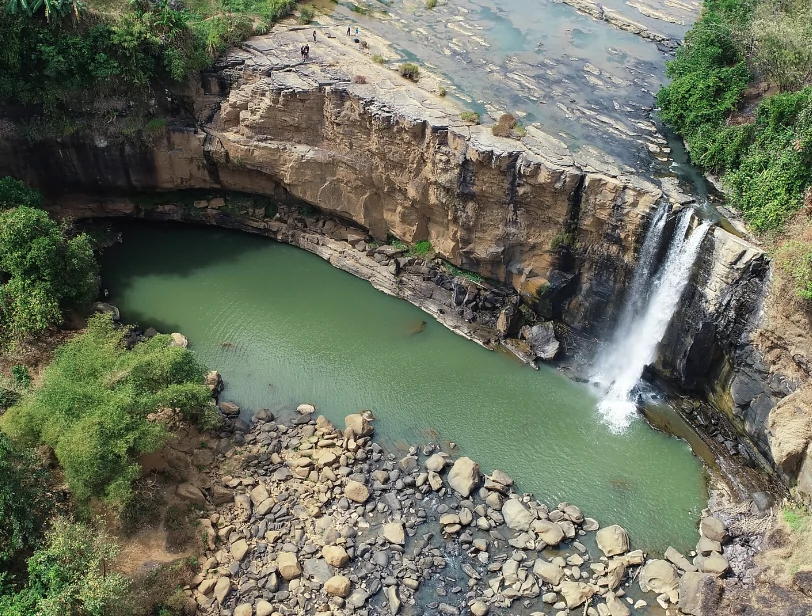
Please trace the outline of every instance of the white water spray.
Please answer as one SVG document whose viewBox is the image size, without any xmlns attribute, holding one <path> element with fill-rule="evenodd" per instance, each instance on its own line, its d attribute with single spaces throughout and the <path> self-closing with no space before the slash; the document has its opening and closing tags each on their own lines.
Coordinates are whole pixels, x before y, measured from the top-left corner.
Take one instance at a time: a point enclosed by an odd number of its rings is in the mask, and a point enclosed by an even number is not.
<svg viewBox="0 0 812 616">
<path fill-rule="evenodd" d="M 688 235 L 691 218 L 690 209 L 681 213 L 665 260 L 657 275 L 652 277 L 654 263 L 660 244 L 666 217 L 661 208 L 653 220 L 642 249 L 639 264 L 629 289 L 629 297 L 623 311 L 612 345 L 597 363 L 598 369 L 597 380 L 609 386 L 599 408 L 611 430 L 619 432 L 627 428 L 636 412 L 636 405 L 630 396 L 644 370 L 655 358 L 657 348 L 665 333 L 691 275 L 693 266 L 710 224 L 705 221 Z"/>
</svg>

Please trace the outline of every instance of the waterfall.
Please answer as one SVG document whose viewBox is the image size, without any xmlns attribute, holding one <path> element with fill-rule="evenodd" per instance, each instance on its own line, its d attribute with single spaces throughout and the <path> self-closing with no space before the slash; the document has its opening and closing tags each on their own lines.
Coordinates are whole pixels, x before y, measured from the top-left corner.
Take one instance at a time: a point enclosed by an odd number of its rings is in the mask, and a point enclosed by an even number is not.
<svg viewBox="0 0 812 616">
<path fill-rule="evenodd" d="M 665 333 L 691 275 L 693 265 L 711 223 L 703 222 L 689 234 L 689 227 L 692 216 L 691 209 L 681 212 L 663 264 L 655 274 L 656 257 L 662 241 L 662 233 L 666 220 L 665 208 L 661 206 L 648 230 L 638 263 L 612 344 L 598 359 L 595 379 L 608 388 L 598 408 L 613 431 L 621 431 L 627 427 L 636 413 L 636 405 L 631 395 L 647 365 L 654 361 L 657 348 Z"/>
</svg>

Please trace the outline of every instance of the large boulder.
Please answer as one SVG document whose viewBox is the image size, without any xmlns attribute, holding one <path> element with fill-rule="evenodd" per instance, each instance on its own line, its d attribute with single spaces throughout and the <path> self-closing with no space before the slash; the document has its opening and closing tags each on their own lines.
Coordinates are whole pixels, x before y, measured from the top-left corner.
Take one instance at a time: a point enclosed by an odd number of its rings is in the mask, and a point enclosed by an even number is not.
<svg viewBox="0 0 812 616">
<path fill-rule="evenodd" d="M 506 501 L 503 506 L 501 512 L 508 527 L 514 530 L 523 531 L 528 531 L 531 525 L 536 518 L 519 500 L 514 498 Z"/>
<path fill-rule="evenodd" d="M 231 544 L 230 549 L 232 555 L 237 562 L 241 562 L 249 550 L 250 549 L 245 539 L 239 539 Z"/>
<path fill-rule="evenodd" d="M 455 462 L 448 475 L 447 479 L 450 487 L 463 496 L 468 497 L 472 491 L 479 483 L 479 465 L 468 457 L 462 457 L 455 461 Z"/>
<path fill-rule="evenodd" d="M 625 553 L 629 550 L 629 539 L 626 530 L 618 525 L 613 525 L 601 529 L 597 532 L 596 537 L 598 548 L 603 552 L 605 556 L 609 557 Z"/>
<path fill-rule="evenodd" d="M 176 489 L 176 495 L 181 499 L 203 508 L 206 504 L 206 500 L 205 497 L 200 489 L 190 483 L 180 483 Z"/>
<path fill-rule="evenodd" d="M 524 336 L 535 358 L 544 361 L 550 361 L 554 359 L 559 352 L 560 344 L 556 337 L 552 321 L 541 323 L 523 329 Z"/>
<path fill-rule="evenodd" d="M 560 584 L 564 574 L 563 568 L 554 563 L 545 561 L 541 559 L 537 559 L 534 564 L 533 569 L 533 573 L 538 577 L 545 582 L 555 586 Z"/>
<path fill-rule="evenodd" d="M 554 546 L 561 542 L 565 537 L 565 533 L 559 524 L 546 520 L 534 520 L 531 526 L 532 530 L 536 533 L 543 542 L 550 546 Z"/>
<path fill-rule="evenodd" d="M 595 590 L 591 585 L 581 582 L 564 581 L 560 583 L 559 591 L 566 603 L 566 607 L 571 610 L 583 604 L 594 595 Z"/>
<path fill-rule="evenodd" d="M 345 421 L 345 433 L 351 431 L 355 438 L 359 438 L 372 435 L 374 431 L 372 424 L 361 414 L 357 413 L 346 416 Z"/>
<path fill-rule="evenodd" d="M 682 577 L 679 583 L 679 607 L 682 612 L 691 616 L 713 616 L 717 613 L 722 591 L 722 585 L 715 575 L 707 573 L 687 572 Z"/>
<path fill-rule="evenodd" d="M 727 539 L 727 531 L 723 522 L 717 518 L 712 516 L 709 516 L 702 519 L 700 523 L 700 532 L 702 536 L 715 542 L 722 543 Z"/>
<path fill-rule="evenodd" d="M 228 401 L 224 401 L 219 404 L 220 411 L 225 415 L 231 417 L 239 415 L 240 411 L 240 407 L 236 404 L 232 402 Z"/>
<path fill-rule="evenodd" d="M 344 495 L 351 501 L 359 503 L 365 503 L 368 499 L 370 495 L 369 489 L 363 484 L 357 481 L 351 480 L 347 482 L 347 483 L 344 489 Z"/>
<path fill-rule="evenodd" d="M 253 488 L 250 493 L 250 497 L 253 504 L 255 506 L 261 503 L 270 497 L 266 487 L 261 483 Z"/>
<path fill-rule="evenodd" d="M 782 399 L 770 412 L 767 423 L 767 436 L 772 456 L 779 470 L 788 478 L 792 479 L 796 477 L 812 437 L 812 415 L 808 411 L 811 396 L 804 387 Z"/>
<path fill-rule="evenodd" d="M 340 568 L 345 566 L 349 561 L 349 556 L 344 547 L 340 546 L 325 546 L 322 550 L 322 556 L 327 563 L 334 567 Z"/>
<path fill-rule="evenodd" d="M 217 398 L 224 388 L 222 377 L 218 371 L 214 370 L 207 372 L 205 379 L 206 384 L 212 393 L 213 397 Z"/>
<path fill-rule="evenodd" d="M 350 578 L 340 575 L 329 578 L 324 584 L 324 590 L 327 595 L 345 598 L 350 595 L 351 583 Z"/>
<path fill-rule="evenodd" d="M 405 536 L 404 527 L 401 522 L 392 522 L 383 525 L 383 536 L 389 543 L 397 545 L 405 545 Z"/>
<path fill-rule="evenodd" d="M 502 338 L 513 337 L 517 335 L 521 328 L 523 317 L 518 305 L 518 301 L 514 301 L 507 304 L 501 311 L 497 320 L 496 328 L 498 335 Z"/>
<path fill-rule="evenodd" d="M 231 590 L 231 580 L 227 577 L 219 577 L 215 585 L 214 590 L 214 595 L 218 603 L 222 605 L 226 599 Z"/>
<path fill-rule="evenodd" d="M 302 571 L 298 561 L 296 555 L 290 552 L 280 552 L 277 557 L 277 565 L 279 573 L 286 582 L 301 576 Z"/>
<path fill-rule="evenodd" d="M 183 335 L 179 333 L 175 332 L 170 334 L 171 339 L 170 346 L 180 347 L 187 348 L 189 343 L 187 338 Z"/>
<path fill-rule="evenodd" d="M 677 603 L 679 598 L 679 578 L 676 570 L 672 564 L 664 560 L 654 559 L 646 562 L 640 570 L 639 579 L 639 583 L 640 589 L 644 592 L 653 592 L 657 594 L 667 594 L 671 603 Z"/>
<path fill-rule="evenodd" d="M 233 616 L 253 616 L 253 608 L 252 604 L 248 603 L 244 603 L 239 605 L 235 608 L 233 612 Z"/>
</svg>

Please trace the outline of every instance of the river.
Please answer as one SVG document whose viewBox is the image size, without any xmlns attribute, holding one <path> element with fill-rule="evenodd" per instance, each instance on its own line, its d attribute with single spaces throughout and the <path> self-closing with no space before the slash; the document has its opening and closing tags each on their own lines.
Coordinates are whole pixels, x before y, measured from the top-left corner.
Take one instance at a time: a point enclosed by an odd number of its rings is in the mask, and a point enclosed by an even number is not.
<svg viewBox="0 0 812 616">
<path fill-rule="evenodd" d="M 222 373 L 227 385 L 222 399 L 235 401 L 245 409 L 289 412 L 298 404 L 307 401 L 342 428 L 345 414 L 372 408 L 380 441 L 392 452 L 432 440 L 454 441 L 457 454 L 474 457 L 486 472 L 498 467 L 514 476 L 520 488 L 549 503 L 572 502 L 604 524 L 617 523 L 629 529 L 633 546 L 661 553 L 668 545 L 690 551 L 696 540 L 696 522 L 707 501 L 702 466 L 685 442 L 656 431 L 639 418 L 618 435 L 602 422 L 591 386 L 571 381 L 552 366 L 536 372 L 507 355 L 491 352 L 450 332 L 409 303 L 387 296 L 303 250 L 239 232 L 173 224 L 125 223 L 122 242 L 107 250 L 102 259 L 103 283 L 125 322 L 185 334 L 200 361 Z"/>
</svg>

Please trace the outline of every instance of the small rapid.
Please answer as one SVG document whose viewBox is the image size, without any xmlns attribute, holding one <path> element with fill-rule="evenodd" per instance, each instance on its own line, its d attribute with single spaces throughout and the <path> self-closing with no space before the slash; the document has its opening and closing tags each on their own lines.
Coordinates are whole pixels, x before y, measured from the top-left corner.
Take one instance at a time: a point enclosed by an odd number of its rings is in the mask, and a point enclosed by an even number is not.
<svg viewBox="0 0 812 616">
<path fill-rule="evenodd" d="M 655 361 L 657 348 L 664 336 L 689 280 L 703 241 L 711 224 L 705 221 L 691 231 L 692 210 L 687 209 L 680 213 L 663 264 L 657 269 L 656 258 L 662 245 L 668 207 L 662 205 L 657 211 L 646 235 L 640 257 L 612 343 L 597 359 L 594 379 L 605 387 L 605 393 L 597 408 L 612 431 L 622 432 L 629 426 L 637 411 L 634 392 L 646 366 Z"/>
</svg>

